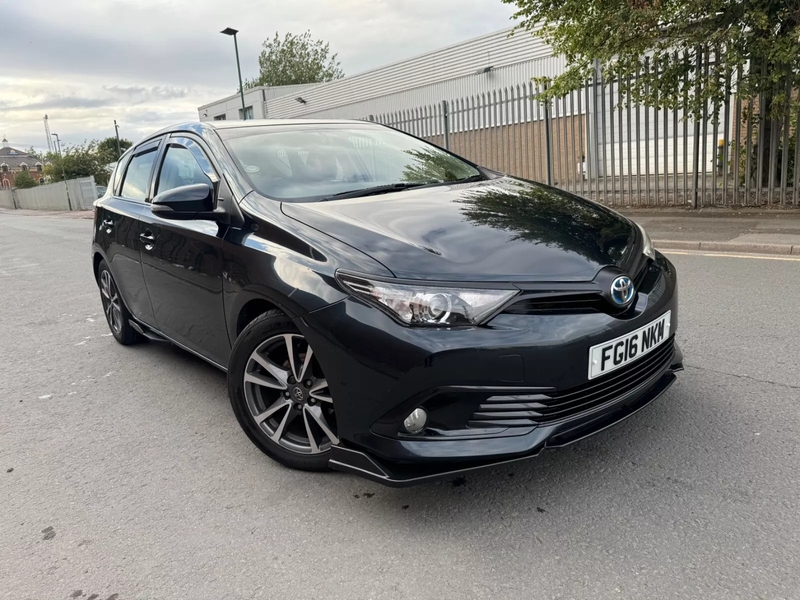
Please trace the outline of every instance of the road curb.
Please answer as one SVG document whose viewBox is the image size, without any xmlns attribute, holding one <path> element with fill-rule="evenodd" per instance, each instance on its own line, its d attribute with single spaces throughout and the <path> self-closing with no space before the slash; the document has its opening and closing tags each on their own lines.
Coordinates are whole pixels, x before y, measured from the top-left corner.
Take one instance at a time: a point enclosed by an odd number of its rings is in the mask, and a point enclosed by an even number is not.
<svg viewBox="0 0 800 600">
<path fill-rule="evenodd" d="M 672 240 L 654 240 L 653 243 L 657 248 L 667 250 L 684 250 L 705 251 L 737 253 L 772 254 L 777 255 L 800 255 L 800 245 L 774 244 L 753 244 L 729 242 L 694 241 Z"/>
</svg>

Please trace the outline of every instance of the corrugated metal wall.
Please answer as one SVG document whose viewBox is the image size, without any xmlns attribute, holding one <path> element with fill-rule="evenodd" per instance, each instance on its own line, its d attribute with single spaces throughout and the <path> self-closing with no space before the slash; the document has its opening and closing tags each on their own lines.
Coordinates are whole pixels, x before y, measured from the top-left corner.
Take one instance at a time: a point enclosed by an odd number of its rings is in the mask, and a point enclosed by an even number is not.
<svg viewBox="0 0 800 600">
<path fill-rule="evenodd" d="M 431 103 L 444 98 L 467 95 L 525 81 L 534 76 L 555 74 L 563 69 L 563 60 L 551 58 L 552 50 L 540 37 L 522 31 L 509 37 L 511 29 L 506 29 L 406 60 L 305 90 L 301 95 L 307 104 L 298 103 L 293 94 L 267 101 L 269 118 L 321 117 L 325 118 L 364 113 L 383 112 Z M 491 72 L 476 75 L 477 71 L 490 66 L 495 67 Z"/>
<path fill-rule="evenodd" d="M 379 97 L 350 103 L 321 110 L 290 115 L 294 117 L 313 118 L 365 118 L 372 114 L 379 114 L 433 104 L 445 99 L 462 98 L 527 83 L 534 77 L 558 75 L 564 68 L 564 58 L 551 56 L 495 69 L 488 73 L 476 74 L 440 82 Z M 282 118 L 290 116 L 279 112 L 278 102 L 283 103 L 286 98 L 280 98 L 268 103 L 270 115 L 274 118 Z M 302 98 L 306 99 L 308 94 L 304 93 Z M 293 98 L 292 103 L 299 106 Z"/>
<path fill-rule="evenodd" d="M 68 180 L 65 186 L 65 181 L 42 185 L 26 189 L 15 189 L 11 192 L 15 197 L 17 207 L 23 209 L 50 210 L 90 210 L 97 197 L 94 176 Z M 67 187 L 69 191 L 69 200 L 67 196 Z"/>
<path fill-rule="evenodd" d="M 5 208 L 14 209 L 15 207 L 13 198 L 11 190 L 0 189 L 0 207 Z"/>
<path fill-rule="evenodd" d="M 63 181 L 56 183 L 38 186 L 28 189 L 15 189 L 14 193 L 16 197 L 19 208 L 26 209 L 51 210 L 69 210 L 67 199 L 66 187 Z"/>
<path fill-rule="evenodd" d="M 268 118 L 266 105 L 268 101 L 277 97 L 286 96 L 293 98 L 300 92 L 309 88 L 315 87 L 319 84 L 300 84 L 287 86 L 267 87 L 259 87 L 245 91 L 245 107 L 253 106 L 253 118 L 257 119 Z M 225 115 L 226 120 L 238 120 L 242 104 L 240 94 L 236 94 L 198 108 L 199 121 L 212 121 L 217 116 Z"/>
</svg>

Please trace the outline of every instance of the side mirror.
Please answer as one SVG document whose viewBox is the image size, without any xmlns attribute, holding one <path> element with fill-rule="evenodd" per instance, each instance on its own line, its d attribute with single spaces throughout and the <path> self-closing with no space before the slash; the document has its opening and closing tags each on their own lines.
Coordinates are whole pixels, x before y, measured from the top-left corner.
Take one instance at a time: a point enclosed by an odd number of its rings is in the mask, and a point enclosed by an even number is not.
<svg viewBox="0 0 800 600">
<path fill-rule="evenodd" d="M 204 183 L 199 183 L 171 189 L 159 194 L 153 199 L 151 208 L 152 212 L 161 218 L 179 220 L 202 219 L 216 219 L 215 213 L 214 190 L 212 186 Z"/>
</svg>

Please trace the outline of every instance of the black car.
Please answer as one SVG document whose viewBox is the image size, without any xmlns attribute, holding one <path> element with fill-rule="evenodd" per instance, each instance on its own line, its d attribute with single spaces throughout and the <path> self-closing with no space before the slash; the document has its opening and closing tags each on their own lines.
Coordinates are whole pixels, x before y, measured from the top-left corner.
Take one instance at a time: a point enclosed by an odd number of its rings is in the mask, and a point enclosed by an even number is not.
<svg viewBox="0 0 800 600">
<path fill-rule="evenodd" d="M 422 140 L 377 124 L 357 121 L 252 121 L 184 124 L 156 133 L 126 152 L 116 167 L 106 196 L 96 202 L 93 265 L 110 331 L 122 345 L 145 339 L 170 341 L 226 371 L 232 408 L 245 433 L 266 454 L 287 466 L 309 470 L 335 469 L 352 472 L 388 485 L 407 485 L 489 465 L 534 456 L 544 448 L 564 446 L 626 418 L 665 392 L 682 368 L 682 355 L 676 344 L 677 286 L 675 267 L 653 248 L 644 230 L 610 209 L 560 190 L 487 170 Z"/>
</svg>

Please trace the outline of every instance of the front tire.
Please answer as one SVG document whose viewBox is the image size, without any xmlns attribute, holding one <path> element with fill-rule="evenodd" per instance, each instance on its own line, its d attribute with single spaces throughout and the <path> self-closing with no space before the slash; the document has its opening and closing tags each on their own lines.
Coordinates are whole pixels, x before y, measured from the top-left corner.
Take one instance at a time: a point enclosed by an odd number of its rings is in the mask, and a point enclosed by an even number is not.
<svg viewBox="0 0 800 600">
<path fill-rule="evenodd" d="M 240 335 L 233 347 L 228 373 L 229 395 L 234 412 L 242 428 L 254 444 L 268 456 L 288 467 L 301 470 L 318 471 L 327 470 L 331 446 L 339 443 L 333 403 L 325 376 L 311 347 L 289 318 L 278 310 L 272 310 L 261 315 L 249 324 Z"/>
<path fill-rule="evenodd" d="M 124 303 L 119 293 L 118 288 L 105 260 L 101 260 L 98 266 L 98 281 L 104 313 L 111 332 L 116 340 L 123 345 L 131 345 L 140 340 L 140 335 L 130 324 L 131 315 Z"/>
</svg>

